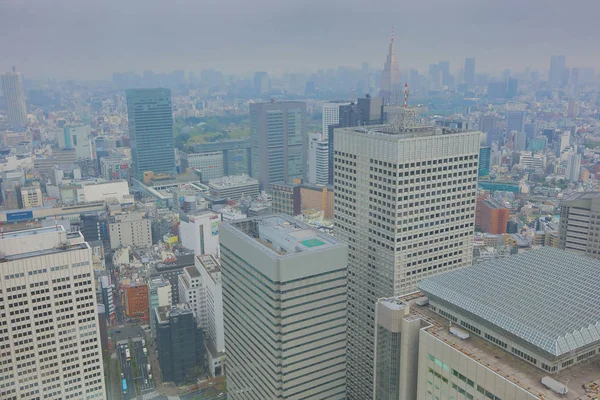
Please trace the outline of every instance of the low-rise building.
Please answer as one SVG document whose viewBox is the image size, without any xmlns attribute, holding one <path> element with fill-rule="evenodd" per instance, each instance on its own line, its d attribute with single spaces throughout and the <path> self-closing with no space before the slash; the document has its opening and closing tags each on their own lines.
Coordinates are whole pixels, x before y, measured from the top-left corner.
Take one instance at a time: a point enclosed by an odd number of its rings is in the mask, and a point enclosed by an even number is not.
<svg viewBox="0 0 600 400">
<path fill-rule="evenodd" d="M 109 230 L 110 243 L 111 249 L 116 249 L 125 246 L 130 246 L 136 248 L 141 247 L 147 248 L 152 246 L 152 238 L 151 223 L 150 219 L 146 217 L 144 212 L 137 211 L 120 214 L 110 217 Z"/>
<path fill-rule="evenodd" d="M 238 201 L 243 197 L 256 198 L 259 194 L 259 181 L 250 177 L 247 175 L 236 175 L 234 176 L 227 176 L 217 179 L 213 179 L 208 182 L 208 186 L 210 189 L 210 195 L 213 199 L 232 200 Z"/>
<path fill-rule="evenodd" d="M 213 254 L 218 256 L 219 252 L 219 233 L 220 215 L 210 210 L 199 210 L 195 215 L 190 215 L 180 214 L 179 236 L 182 246 L 187 249 L 192 250 L 196 255 L 207 254 Z"/>
<path fill-rule="evenodd" d="M 130 318 L 140 320 L 147 320 L 149 317 L 148 306 L 149 308 L 148 291 L 148 285 L 144 282 L 134 282 L 122 287 L 122 293 L 123 309 L 124 315 Z"/>
<path fill-rule="evenodd" d="M 498 200 L 491 198 L 480 198 L 477 200 L 476 213 L 476 226 L 483 230 L 484 232 L 494 234 L 501 234 L 506 233 L 507 224 L 509 217 L 509 210 L 501 204 Z"/>
</svg>

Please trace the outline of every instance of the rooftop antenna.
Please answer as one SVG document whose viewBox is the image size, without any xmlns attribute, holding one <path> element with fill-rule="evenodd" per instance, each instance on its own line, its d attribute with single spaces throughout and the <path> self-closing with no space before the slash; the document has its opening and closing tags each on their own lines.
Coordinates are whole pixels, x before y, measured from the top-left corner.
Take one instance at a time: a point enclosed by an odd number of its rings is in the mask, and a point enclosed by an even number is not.
<svg viewBox="0 0 600 400">
<path fill-rule="evenodd" d="M 355 91 L 353 87 L 351 90 L 351 102 L 353 102 L 354 104 L 355 100 Z"/>
<path fill-rule="evenodd" d="M 406 110 L 407 106 L 407 101 L 409 92 L 408 89 L 408 84 L 406 81 L 405 85 L 404 94 L 404 107 Z"/>
<path fill-rule="evenodd" d="M 392 26 L 391 39 L 392 43 L 394 40 L 394 26 Z"/>
<path fill-rule="evenodd" d="M 2 225 L 2 223 L 0 220 L 0 228 L 1 238 L 4 239 L 4 229 Z"/>
</svg>

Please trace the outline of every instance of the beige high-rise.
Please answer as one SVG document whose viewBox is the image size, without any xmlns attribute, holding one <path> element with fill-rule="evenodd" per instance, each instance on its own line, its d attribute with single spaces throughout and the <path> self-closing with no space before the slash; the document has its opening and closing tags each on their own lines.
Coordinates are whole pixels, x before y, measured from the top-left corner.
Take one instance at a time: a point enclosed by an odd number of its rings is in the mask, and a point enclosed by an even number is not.
<svg viewBox="0 0 600 400">
<path fill-rule="evenodd" d="M 392 125 L 335 129 L 334 168 L 335 200 L 334 207 L 335 235 L 349 244 L 348 288 L 348 361 L 347 398 L 351 400 L 364 400 L 373 396 L 374 355 L 374 331 L 375 305 L 380 298 L 409 293 L 415 290 L 420 280 L 425 277 L 470 265 L 472 257 L 480 132 L 448 132 L 429 126 L 414 125 L 408 111 L 405 120 Z"/>
</svg>

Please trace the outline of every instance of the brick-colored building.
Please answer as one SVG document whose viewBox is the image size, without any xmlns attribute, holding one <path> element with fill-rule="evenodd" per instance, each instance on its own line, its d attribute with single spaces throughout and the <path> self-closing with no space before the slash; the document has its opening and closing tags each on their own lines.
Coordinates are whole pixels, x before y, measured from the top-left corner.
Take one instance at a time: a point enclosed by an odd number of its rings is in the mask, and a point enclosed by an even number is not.
<svg viewBox="0 0 600 400">
<path fill-rule="evenodd" d="M 501 234 L 506 233 L 506 229 L 510 211 L 499 202 L 491 198 L 480 197 L 477 201 L 476 214 L 476 226 L 485 232 L 495 234 Z"/>
<path fill-rule="evenodd" d="M 125 317 L 147 320 L 149 316 L 148 307 L 149 309 L 148 288 L 145 283 L 133 283 L 124 287 L 123 288 L 123 304 Z"/>
<path fill-rule="evenodd" d="M 324 219 L 333 220 L 334 191 L 332 186 L 312 185 L 302 185 L 300 189 L 300 194 L 303 211 L 311 209 L 324 212 Z"/>
</svg>

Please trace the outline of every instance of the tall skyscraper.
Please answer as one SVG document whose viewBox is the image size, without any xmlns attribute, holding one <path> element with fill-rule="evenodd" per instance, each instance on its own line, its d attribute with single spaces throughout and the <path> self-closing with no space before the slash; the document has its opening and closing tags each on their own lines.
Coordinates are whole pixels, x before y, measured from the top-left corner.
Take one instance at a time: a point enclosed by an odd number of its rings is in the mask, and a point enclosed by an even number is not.
<svg viewBox="0 0 600 400">
<path fill-rule="evenodd" d="M 131 143 L 132 167 L 135 179 L 142 180 L 145 172 L 151 171 L 157 174 L 176 174 L 176 168 L 174 145 L 174 139 L 171 97 L 171 90 L 163 88 L 155 89 L 130 89 L 126 90 L 129 129 Z"/>
<path fill-rule="evenodd" d="M 496 116 L 494 115 L 488 114 L 484 114 L 480 116 L 479 125 L 479 130 L 487 134 L 488 133 L 494 128 L 496 127 Z"/>
<path fill-rule="evenodd" d="M 254 77 L 254 88 L 255 94 L 259 96 L 264 95 L 270 93 L 271 89 L 270 87 L 270 83 L 267 72 L 255 72 Z"/>
<path fill-rule="evenodd" d="M 450 72 L 450 63 L 447 61 L 440 61 L 439 64 L 439 68 L 441 72 L 441 84 L 444 86 L 450 86 L 452 82 L 451 83 L 452 79 Z"/>
<path fill-rule="evenodd" d="M 390 40 L 388 55 L 382 72 L 381 89 L 379 94 L 383 99 L 383 104 L 400 104 L 403 98 L 403 90 L 400 75 L 400 70 L 394 50 L 394 36 L 392 32 L 391 42 Z"/>
<path fill-rule="evenodd" d="M 306 103 L 295 101 L 274 102 L 250 104 L 251 152 L 252 177 L 259 180 L 262 190 L 268 191 L 271 183 L 278 183 L 282 182 L 293 183 L 293 179 L 304 179 L 306 172 L 307 159 L 306 114 Z"/>
<path fill-rule="evenodd" d="M 434 90 L 439 90 L 441 87 L 442 82 L 442 78 L 440 66 L 439 64 L 430 64 L 429 67 L 429 79 L 431 84 L 431 88 Z"/>
<path fill-rule="evenodd" d="M 507 135 L 514 131 L 519 132 L 524 132 L 525 128 L 525 112 L 521 111 L 507 111 L 506 116 L 506 125 Z"/>
<path fill-rule="evenodd" d="M 0 278 L 3 294 L 0 299 L 1 320 L 0 341 L 3 350 L 0 354 L 0 364 L 3 369 L 0 399 L 55 399 L 68 397 L 75 399 L 106 399 L 104 376 L 91 250 L 80 233 L 66 233 L 63 227 L 59 226 L 4 233 L 0 242 L 0 251 L 2 255 L 2 274 Z"/>
<path fill-rule="evenodd" d="M 90 133 L 91 129 L 89 125 L 68 125 L 63 128 L 63 133 L 58 135 L 58 144 L 60 148 L 67 149 L 75 149 L 77 159 L 91 159 L 92 155 L 92 152 L 90 140 Z"/>
<path fill-rule="evenodd" d="M 7 107 L 8 127 L 12 129 L 16 129 L 24 127 L 27 125 L 27 118 L 26 103 L 22 80 L 22 75 L 16 71 L 13 66 L 13 71 L 2 75 L 2 84 L 3 94 Z"/>
<path fill-rule="evenodd" d="M 335 209 L 334 216 L 336 236 L 349 244 L 348 287 L 348 360 L 347 399 L 361 400 L 373 397 L 374 318 L 376 301 L 381 298 L 407 293 L 415 290 L 419 281 L 424 277 L 471 265 L 476 201 L 480 132 L 448 131 L 431 126 L 411 124 L 408 112 L 402 124 L 336 129 L 334 157 L 335 179 Z"/>
<path fill-rule="evenodd" d="M 518 80 L 515 78 L 509 77 L 507 83 L 507 90 L 506 95 L 507 93 L 507 98 L 512 99 L 516 97 L 518 93 Z"/>
<path fill-rule="evenodd" d="M 334 400 L 346 398 L 346 358 L 347 272 L 348 253 L 346 244 L 332 236 L 326 235 L 288 216 L 272 215 L 221 224 L 221 242 L 225 344 L 227 355 L 227 378 L 228 394 L 233 400 L 288 399 Z"/>
<path fill-rule="evenodd" d="M 308 146 L 308 182 L 313 184 L 328 185 L 329 149 L 329 143 L 326 136 L 324 136 L 320 133 L 310 134 Z"/>
<path fill-rule="evenodd" d="M 566 179 L 572 182 L 578 182 L 580 177 L 581 169 L 581 155 L 576 153 L 571 153 L 568 157 L 567 162 L 567 166 L 565 176 L 566 174 Z"/>
<path fill-rule="evenodd" d="M 465 58 L 464 76 L 464 80 L 467 85 L 474 85 L 475 83 L 475 58 Z"/>
<path fill-rule="evenodd" d="M 323 103 L 322 108 L 322 131 L 323 135 L 327 135 L 329 126 L 338 124 L 340 120 L 340 106 L 349 105 L 351 102 L 331 102 L 327 103 Z"/>
<path fill-rule="evenodd" d="M 551 60 L 549 74 L 549 81 L 550 85 L 557 86 L 561 86 L 562 81 L 566 66 L 566 57 L 563 55 L 555 55 L 551 56 Z"/>
</svg>

